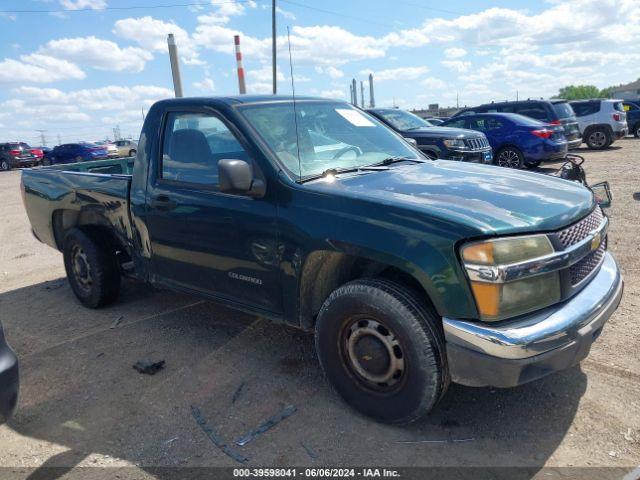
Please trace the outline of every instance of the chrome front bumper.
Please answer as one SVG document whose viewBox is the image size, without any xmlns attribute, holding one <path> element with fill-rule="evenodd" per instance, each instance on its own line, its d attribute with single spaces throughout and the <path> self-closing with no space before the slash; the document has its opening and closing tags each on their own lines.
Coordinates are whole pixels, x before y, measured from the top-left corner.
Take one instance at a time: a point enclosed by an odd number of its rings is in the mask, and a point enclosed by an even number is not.
<svg viewBox="0 0 640 480">
<path fill-rule="evenodd" d="M 491 385 L 501 387 L 513 386 L 533 380 L 576 364 L 588 355 L 591 345 L 600 333 L 605 322 L 617 308 L 622 297 L 623 281 L 615 261 L 610 254 L 606 253 L 599 271 L 581 291 L 564 302 L 512 321 L 503 321 L 493 324 L 443 318 L 450 372 L 454 382 L 474 386 Z"/>
</svg>

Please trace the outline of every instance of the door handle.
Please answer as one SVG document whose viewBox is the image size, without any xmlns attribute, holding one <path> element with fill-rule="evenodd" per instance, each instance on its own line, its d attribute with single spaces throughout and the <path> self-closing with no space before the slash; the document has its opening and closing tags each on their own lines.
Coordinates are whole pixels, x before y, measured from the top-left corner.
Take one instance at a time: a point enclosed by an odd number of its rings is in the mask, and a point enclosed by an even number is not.
<svg viewBox="0 0 640 480">
<path fill-rule="evenodd" d="M 154 208 L 161 210 L 171 210 L 176 208 L 177 204 L 176 202 L 171 200 L 168 196 L 164 195 L 160 195 L 153 199 L 150 205 Z"/>
</svg>

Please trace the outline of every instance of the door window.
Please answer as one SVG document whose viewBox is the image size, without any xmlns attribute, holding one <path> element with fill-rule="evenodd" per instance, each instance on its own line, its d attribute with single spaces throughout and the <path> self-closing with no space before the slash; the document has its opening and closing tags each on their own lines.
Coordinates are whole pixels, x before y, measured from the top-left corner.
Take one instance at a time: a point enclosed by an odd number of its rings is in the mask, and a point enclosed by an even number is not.
<svg viewBox="0 0 640 480">
<path fill-rule="evenodd" d="M 547 120 L 547 112 L 544 107 L 540 104 L 526 104 L 522 105 L 518 105 L 515 113 L 539 120 Z"/>
<path fill-rule="evenodd" d="M 465 120 L 464 118 L 461 119 L 453 120 L 446 122 L 446 127 L 459 128 L 464 128 Z"/>
<path fill-rule="evenodd" d="M 199 113 L 186 113 L 170 112 L 167 118 L 164 133 L 160 177 L 166 180 L 205 185 L 214 187 L 218 185 L 218 162 L 222 159 L 237 159 L 248 160 L 248 155 L 233 134 L 219 118 L 211 114 Z"/>
</svg>

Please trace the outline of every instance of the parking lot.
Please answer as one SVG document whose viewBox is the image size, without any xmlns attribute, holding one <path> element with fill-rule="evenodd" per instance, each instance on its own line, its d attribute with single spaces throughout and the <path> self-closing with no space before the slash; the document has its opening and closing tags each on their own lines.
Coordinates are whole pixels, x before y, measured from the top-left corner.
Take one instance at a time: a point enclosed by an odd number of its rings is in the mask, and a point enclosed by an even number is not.
<svg viewBox="0 0 640 480">
<path fill-rule="evenodd" d="M 238 450 L 249 459 L 246 465 L 510 466 L 540 468 L 544 466 L 601 466 L 627 469 L 638 465 L 640 456 L 640 322 L 640 247 L 638 241 L 638 208 L 640 200 L 640 140 L 629 137 L 600 152 L 581 149 L 589 182 L 610 181 L 614 198 L 608 242 L 625 275 L 625 296 L 586 361 L 577 367 L 531 384 L 508 390 L 451 386 L 444 400 L 426 420 L 403 428 L 380 425 L 352 411 L 334 394 L 320 373 L 310 335 L 194 298 L 127 282 L 117 304 L 95 311 L 80 307 L 65 280 L 61 254 L 34 240 L 19 195 L 20 171 L 0 173 L 3 211 L 0 221 L 0 315 L 7 337 L 21 360 L 21 397 L 15 417 L 0 429 L 0 464 L 32 474 L 35 467 L 61 467 L 59 474 L 74 466 L 135 466 L 122 474 L 137 478 L 159 474 L 153 467 L 239 466 L 208 439 L 192 416 L 192 406 L 198 407 L 209 424 L 230 443 L 291 403 L 298 411 L 277 426 Z M 166 360 L 166 368 L 154 376 L 140 375 L 131 366 L 141 360 Z"/>
</svg>

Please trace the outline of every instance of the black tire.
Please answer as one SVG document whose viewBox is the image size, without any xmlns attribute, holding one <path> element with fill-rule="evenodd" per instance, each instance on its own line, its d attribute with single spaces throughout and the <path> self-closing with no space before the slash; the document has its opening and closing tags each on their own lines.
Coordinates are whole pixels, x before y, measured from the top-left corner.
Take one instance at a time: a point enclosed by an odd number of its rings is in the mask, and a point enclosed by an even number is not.
<svg viewBox="0 0 640 480">
<path fill-rule="evenodd" d="M 136 155 L 137 151 L 135 149 L 131 149 L 129 152 L 129 157 L 134 157 Z"/>
<path fill-rule="evenodd" d="M 640 138 L 640 122 L 639 122 L 634 126 L 632 134 L 633 132 L 633 134 L 636 138 Z"/>
<path fill-rule="evenodd" d="M 446 359 L 445 343 L 440 318 L 416 293 L 401 285 L 385 279 L 373 278 L 352 281 L 336 289 L 323 304 L 317 319 L 315 340 L 318 357 L 323 370 L 335 389 L 349 405 L 366 415 L 384 423 L 401 424 L 412 422 L 428 414 L 444 394 L 450 381 Z M 382 383 L 366 376 L 388 377 Z M 370 370 L 363 367 L 362 361 L 367 361 Z"/>
<path fill-rule="evenodd" d="M 3 159 L 1 160 L 0 161 L 0 170 L 3 171 L 7 171 L 11 170 L 11 166 L 8 160 L 4 159 Z"/>
<path fill-rule="evenodd" d="M 612 139 L 609 131 L 605 128 L 598 127 L 590 131 L 585 137 L 585 142 L 590 149 L 599 150 L 607 148 L 612 143 Z"/>
<path fill-rule="evenodd" d="M 50 166 L 51 164 L 51 160 L 47 158 L 44 158 L 42 161 L 42 165 L 45 166 Z"/>
<path fill-rule="evenodd" d="M 494 158 L 494 163 L 499 166 L 507 168 L 520 169 L 524 168 L 525 162 L 524 156 L 518 148 L 511 146 L 507 146 L 500 149 L 496 154 Z"/>
<path fill-rule="evenodd" d="M 82 304 L 89 308 L 98 308 L 114 302 L 119 294 L 121 277 L 115 253 L 101 236 L 78 229 L 71 229 L 64 238 L 63 247 L 64 264 L 69 283 L 75 295 Z"/>
</svg>

